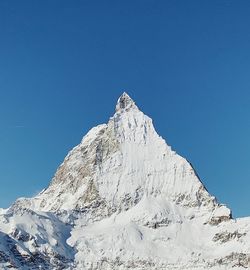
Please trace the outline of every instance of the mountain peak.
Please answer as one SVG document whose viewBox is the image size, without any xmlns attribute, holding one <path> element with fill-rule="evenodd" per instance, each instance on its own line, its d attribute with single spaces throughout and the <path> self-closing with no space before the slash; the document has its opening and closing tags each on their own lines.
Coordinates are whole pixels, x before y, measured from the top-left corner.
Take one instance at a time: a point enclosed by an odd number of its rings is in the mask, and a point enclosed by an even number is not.
<svg viewBox="0 0 250 270">
<path fill-rule="evenodd" d="M 109 119 L 108 123 L 92 128 L 84 137 L 80 144 L 72 149 L 59 167 L 49 186 L 33 198 L 20 198 L 7 210 L 0 210 L 0 269 L 71 269 L 77 270 L 132 269 L 136 270 L 171 269 L 182 270 L 209 269 L 213 270 L 224 269 L 249 269 L 250 255 L 250 219 L 231 220 L 231 210 L 223 205 L 218 204 L 214 197 L 209 194 L 199 179 L 190 163 L 173 151 L 156 132 L 151 119 L 137 108 L 134 101 L 124 92 L 117 102 L 115 115 Z"/>
<path fill-rule="evenodd" d="M 126 111 L 132 108 L 138 109 L 135 103 L 131 97 L 125 92 L 123 92 L 123 93 L 119 98 L 116 105 L 116 112 L 126 110 Z"/>
</svg>

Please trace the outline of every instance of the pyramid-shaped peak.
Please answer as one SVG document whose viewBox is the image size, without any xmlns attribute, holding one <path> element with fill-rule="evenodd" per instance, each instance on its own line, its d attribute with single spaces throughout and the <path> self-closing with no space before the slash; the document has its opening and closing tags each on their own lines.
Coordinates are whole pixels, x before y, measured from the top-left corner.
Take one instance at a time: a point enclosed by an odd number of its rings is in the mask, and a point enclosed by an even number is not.
<svg viewBox="0 0 250 270">
<path fill-rule="evenodd" d="M 138 109 L 135 103 L 131 97 L 125 92 L 119 97 L 119 98 L 116 105 L 116 111 L 119 111 L 128 110 L 132 108 Z"/>
</svg>

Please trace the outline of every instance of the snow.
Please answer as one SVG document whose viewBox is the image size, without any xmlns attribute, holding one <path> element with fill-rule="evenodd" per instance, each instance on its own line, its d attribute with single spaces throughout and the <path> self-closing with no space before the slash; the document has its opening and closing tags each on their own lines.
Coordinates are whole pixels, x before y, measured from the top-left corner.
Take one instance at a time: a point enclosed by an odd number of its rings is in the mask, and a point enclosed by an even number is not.
<svg viewBox="0 0 250 270">
<path fill-rule="evenodd" d="M 5 267 L 8 261 L 14 260 L 16 269 L 31 269 L 27 261 L 21 263 L 18 255 L 13 260 L 13 246 L 22 257 L 38 253 L 39 257 L 34 267 L 38 268 L 38 261 L 44 269 L 56 269 L 62 266 L 66 269 L 121 269 L 213 269 L 242 269 L 249 266 L 250 256 L 250 218 L 232 220 L 230 209 L 218 203 L 214 197 L 208 193 L 188 161 L 174 152 L 156 132 L 151 119 L 140 111 L 133 100 L 124 92 L 117 102 L 115 113 L 108 122 L 91 129 L 77 146 L 72 149 L 58 169 L 49 186 L 33 198 L 20 198 L 8 210 L 0 210 L 0 266 Z M 9 258 L 1 260 L 1 251 Z M 10 242 L 7 249 L 5 243 L 7 235 Z"/>
<path fill-rule="evenodd" d="M 212 217 L 225 217 L 223 216 L 227 217 L 231 215 L 231 213 L 230 209 L 229 209 L 224 205 L 219 205 L 214 211 L 212 215 L 214 216 Z"/>
</svg>

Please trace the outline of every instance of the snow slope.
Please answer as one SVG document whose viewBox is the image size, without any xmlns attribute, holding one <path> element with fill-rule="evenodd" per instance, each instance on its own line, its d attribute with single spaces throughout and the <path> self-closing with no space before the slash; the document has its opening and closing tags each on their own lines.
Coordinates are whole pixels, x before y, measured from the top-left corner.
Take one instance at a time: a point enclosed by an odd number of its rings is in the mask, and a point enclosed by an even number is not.
<svg viewBox="0 0 250 270">
<path fill-rule="evenodd" d="M 214 197 L 209 194 L 188 161 L 174 152 L 156 132 L 150 118 L 142 113 L 128 95 L 124 93 L 117 102 L 115 114 L 107 123 L 91 129 L 78 146 L 72 149 L 58 169 L 48 188 L 32 198 L 20 198 L 9 209 L 0 211 L 0 243 L 11 243 L 0 245 L 0 264 L 4 270 L 9 264 L 14 269 L 70 269 L 209 269 L 245 269 L 250 267 L 250 218 L 232 219 L 230 209 L 218 203 Z"/>
</svg>

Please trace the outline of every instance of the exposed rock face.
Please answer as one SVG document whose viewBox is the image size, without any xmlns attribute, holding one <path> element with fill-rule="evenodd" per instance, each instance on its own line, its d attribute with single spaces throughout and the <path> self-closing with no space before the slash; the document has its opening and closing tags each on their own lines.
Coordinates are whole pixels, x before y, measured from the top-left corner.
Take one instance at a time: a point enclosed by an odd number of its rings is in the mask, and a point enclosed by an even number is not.
<svg viewBox="0 0 250 270">
<path fill-rule="evenodd" d="M 230 232 L 225 231 L 225 232 L 218 233 L 214 235 L 213 241 L 217 242 L 218 240 L 220 243 L 224 243 L 235 239 L 239 240 L 241 237 L 246 236 L 246 233 L 239 233 L 238 231 Z"/>
<path fill-rule="evenodd" d="M 48 188 L 33 198 L 28 199 L 20 198 L 9 209 L 0 211 L 0 229 L 4 235 L 1 239 L 9 238 L 10 243 L 9 248 L 0 244 L 0 266 L 15 269 L 66 269 L 205 269 L 224 269 L 248 267 L 250 250 L 250 219 L 232 220 L 230 209 L 218 203 L 208 192 L 199 179 L 190 163 L 185 159 L 175 153 L 155 131 L 151 119 L 142 113 L 128 95 L 124 93 L 117 102 L 115 114 L 107 123 L 91 129 L 78 146 L 72 149 L 58 169 Z"/>
</svg>

